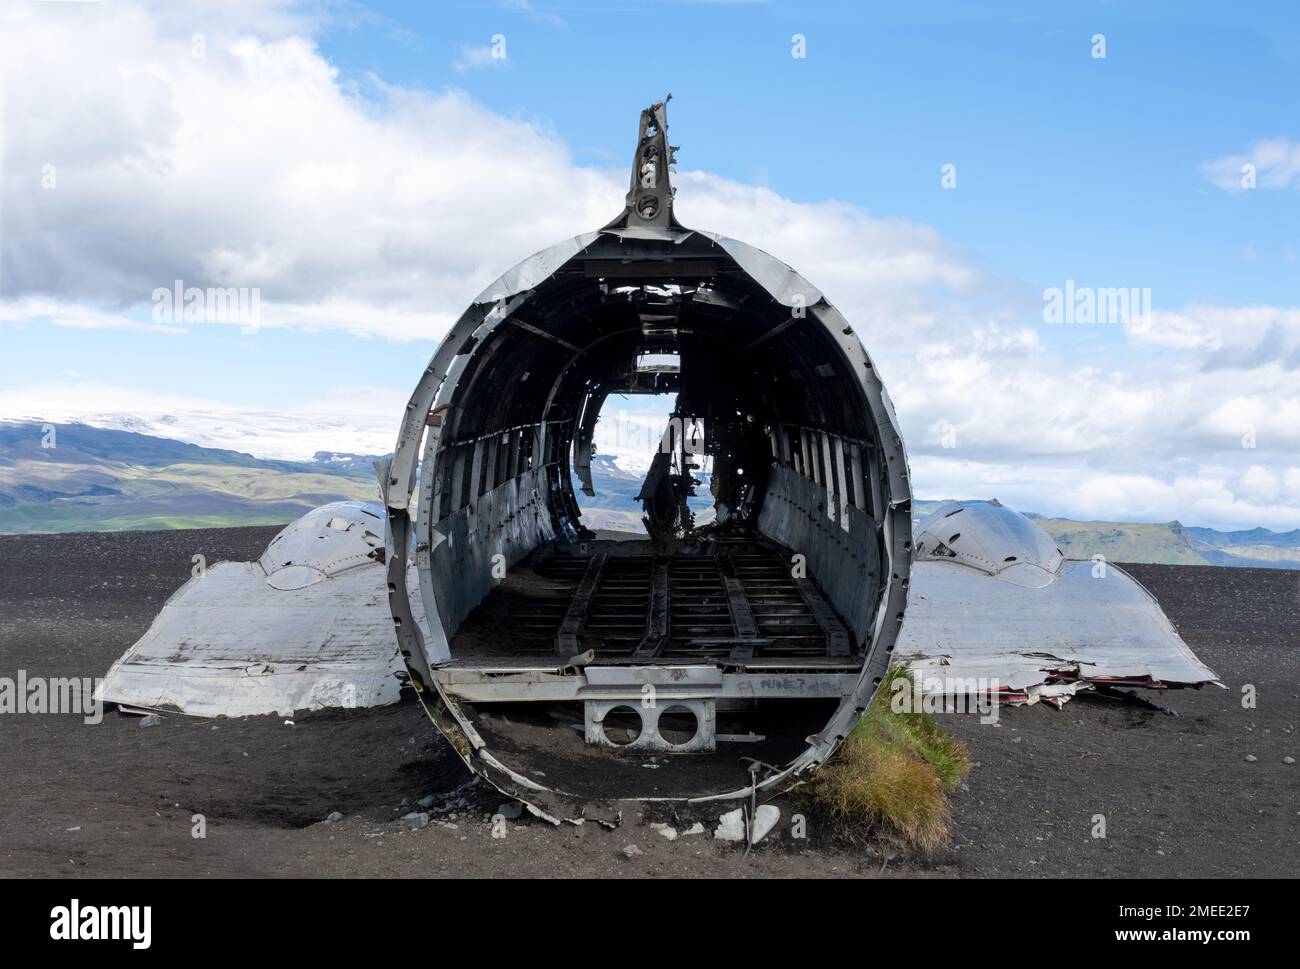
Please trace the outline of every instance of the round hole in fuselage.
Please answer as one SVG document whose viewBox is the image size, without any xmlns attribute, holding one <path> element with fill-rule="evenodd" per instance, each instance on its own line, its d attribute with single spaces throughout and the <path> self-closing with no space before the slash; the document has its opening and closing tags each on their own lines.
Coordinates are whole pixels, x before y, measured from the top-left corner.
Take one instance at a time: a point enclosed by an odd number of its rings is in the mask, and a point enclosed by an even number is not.
<svg viewBox="0 0 1300 969">
<path fill-rule="evenodd" d="M 642 722 L 640 714 L 630 706 L 622 705 L 610 709 L 601 720 L 604 735 L 609 742 L 617 746 L 626 746 L 635 742 L 641 736 Z"/>
<path fill-rule="evenodd" d="M 669 744 L 680 746 L 690 743 L 696 736 L 699 730 L 699 720 L 692 710 L 680 705 L 672 705 L 663 710 L 659 717 L 658 730 L 660 737 Z"/>
</svg>

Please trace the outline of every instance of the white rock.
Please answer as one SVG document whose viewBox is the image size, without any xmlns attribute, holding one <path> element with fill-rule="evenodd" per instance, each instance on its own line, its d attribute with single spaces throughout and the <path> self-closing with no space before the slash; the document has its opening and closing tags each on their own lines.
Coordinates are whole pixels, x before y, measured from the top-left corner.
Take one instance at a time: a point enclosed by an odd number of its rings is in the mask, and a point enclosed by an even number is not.
<svg viewBox="0 0 1300 969">
<path fill-rule="evenodd" d="M 771 804 L 759 805 L 756 810 L 751 835 L 751 843 L 757 844 L 772 831 L 780 820 L 781 813 L 779 808 Z"/>
<path fill-rule="evenodd" d="M 643 855 L 642 851 L 636 844 L 629 844 L 622 849 L 622 853 L 628 858 L 631 859 Z"/>
<path fill-rule="evenodd" d="M 678 837 L 678 831 L 673 827 L 663 823 L 651 823 L 650 828 L 669 841 L 675 841 Z"/>
<path fill-rule="evenodd" d="M 746 835 L 746 827 L 743 809 L 738 808 L 721 816 L 720 821 L 714 832 L 714 838 L 718 840 L 737 842 L 745 841 Z"/>
<path fill-rule="evenodd" d="M 706 829 L 702 823 L 697 822 L 681 833 L 684 836 L 698 835 L 706 833 Z"/>
</svg>

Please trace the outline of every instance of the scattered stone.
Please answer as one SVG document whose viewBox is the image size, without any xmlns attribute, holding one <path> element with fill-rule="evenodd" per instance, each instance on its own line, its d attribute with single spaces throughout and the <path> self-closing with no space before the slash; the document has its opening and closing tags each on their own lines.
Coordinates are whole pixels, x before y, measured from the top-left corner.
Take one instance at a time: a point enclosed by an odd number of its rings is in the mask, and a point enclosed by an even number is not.
<svg viewBox="0 0 1300 969">
<path fill-rule="evenodd" d="M 431 808 L 436 800 L 436 798 L 433 794 L 417 800 L 417 806 L 424 809 Z"/>
<path fill-rule="evenodd" d="M 1245 757 L 1245 761 L 1249 763 L 1253 763 L 1257 761 L 1257 757 L 1252 754 L 1247 754 Z"/>
<path fill-rule="evenodd" d="M 141 729 L 155 726 L 161 723 L 163 718 L 157 714 L 150 714 L 140 719 L 139 726 Z"/>
<path fill-rule="evenodd" d="M 411 830 L 419 830 L 429 826 L 429 814 L 422 812 L 412 812 L 402 816 L 401 821 Z"/>
<path fill-rule="evenodd" d="M 284 725 L 287 726 L 292 727 L 296 726 L 295 722 L 290 719 L 284 720 Z"/>
<path fill-rule="evenodd" d="M 520 818 L 523 812 L 523 804 L 518 801 L 513 801 L 500 804 L 495 812 L 506 820 L 515 820 Z"/>
<path fill-rule="evenodd" d="M 334 823 L 344 820 L 344 815 L 340 812 L 334 811 L 327 816 L 325 820 L 328 823 Z"/>
<path fill-rule="evenodd" d="M 68 832 L 77 832 L 82 830 L 81 826 L 68 827 L 70 828 L 64 829 Z"/>
<path fill-rule="evenodd" d="M 678 831 L 673 827 L 664 823 L 651 823 L 650 828 L 670 842 L 678 839 Z"/>
<path fill-rule="evenodd" d="M 746 827 L 743 809 L 738 808 L 721 816 L 719 820 L 720 822 L 714 832 L 714 838 L 718 840 L 737 842 L 745 841 L 746 835 Z"/>
<path fill-rule="evenodd" d="M 702 823 L 697 822 L 681 833 L 684 836 L 700 835 L 706 833 L 706 829 Z"/>
<path fill-rule="evenodd" d="M 1283 763 L 1287 765 L 1292 765 L 1295 763 L 1295 759 L 1290 756 L 1285 756 L 1283 759 Z"/>
<path fill-rule="evenodd" d="M 779 808 L 771 804 L 763 804 L 756 809 L 751 835 L 751 843 L 756 844 L 761 841 L 773 830 L 780 819 L 781 813 Z"/>
<path fill-rule="evenodd" d="M 635 844 L 629 844 L 622 849 L 622 852 L 626 858 L 631 859 L 641 856 L 645 853 Z"/>
</svg>

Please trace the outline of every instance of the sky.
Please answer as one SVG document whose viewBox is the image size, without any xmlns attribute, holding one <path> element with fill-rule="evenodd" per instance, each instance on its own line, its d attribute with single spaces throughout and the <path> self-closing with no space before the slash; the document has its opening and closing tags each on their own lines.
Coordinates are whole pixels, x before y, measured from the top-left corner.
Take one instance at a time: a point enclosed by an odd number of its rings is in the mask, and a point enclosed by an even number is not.
<svg viewBox="0 0 1300 969">
<path fill-rule="evenodd" d="M 0 3 L 0 418 L 137 418 L 145 427 L 270 457 L 309 456 L 314 450 L 390 451 L 403 404 L 443 333 L 484 285 L 530 253 L 608 222 L 621 209 L 640 108 L 668 95 L 680 221 L 756 244 L 799 270 L 845 313 L 877 363 L 900 415 L 917 497 L 994 497 L 1020 509 L 1084 519 L 1162 521 L 1225 528 L 1300 528 L 1300 4 L 1285 2 L 863 3 L 637 2 L 298 3 L 278 0 L 168 2 L 12 0 Z M 189 321 L 164 298 L 179 282 L 182 288 L 236 287 L 246 295 L 245 314 L 213 311 Z M 1088 314 L 1123 290 L 1130 305 Z"/>
</svg>

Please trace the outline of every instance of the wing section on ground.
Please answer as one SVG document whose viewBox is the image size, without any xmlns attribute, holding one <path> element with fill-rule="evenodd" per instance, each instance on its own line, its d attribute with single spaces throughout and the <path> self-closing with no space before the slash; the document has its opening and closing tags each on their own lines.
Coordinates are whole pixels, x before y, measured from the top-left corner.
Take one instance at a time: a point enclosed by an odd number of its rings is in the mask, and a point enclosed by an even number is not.
<svg viewBox="0 0 1300 969">
<path fill-rule="evenodd" d="M 388 606 L 385 578 L 385 521 L 380 506 L 359 502 L 335 502 L 315 509 L 277 534 L 258 562 L 222 562 L 192 578 L 171 597 L 146 633 L 110 669 L 98 693 L 104 702 L 209 717 L 232 717 L 333 708 L 368 707 L 396 702 L 407 677 Z"/>
<path fill-rule="evenodd" d="M 995 502 L 950 503 L 944 505 L 918 526 L 908 609 L 894 659 L 911 670 L 927 693 L 996 692 L 1005 702 L 1022 703 L 1046 699 L 1058 705 L 1079 690 L 1098 684 L 1152 687 L 1195 686 L 1217 682 L 1217 676 L 1194 655 L 1151 595 L 1130 575 L 1110 563 L 1066 560 L 1047 533 L 1025 517 Z"/>
</svg>

